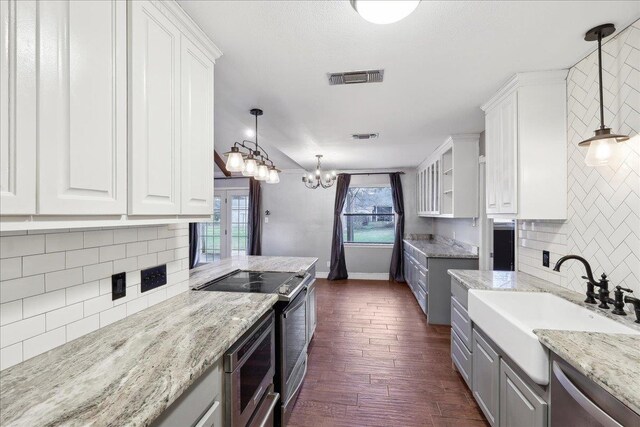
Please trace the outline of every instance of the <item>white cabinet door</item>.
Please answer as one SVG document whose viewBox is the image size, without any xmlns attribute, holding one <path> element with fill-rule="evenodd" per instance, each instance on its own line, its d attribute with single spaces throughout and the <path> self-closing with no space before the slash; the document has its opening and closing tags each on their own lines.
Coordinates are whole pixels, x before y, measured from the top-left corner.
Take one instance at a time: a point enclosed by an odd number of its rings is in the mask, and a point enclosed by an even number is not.
<svg viewBox="0 0 640 427">
<path fill-rule="evenodd" d="M 181 181 L 182 185 L 181 193 L 182 201 L 181 214 L 211 215 L 213 211 L 212 205 L 213 189 L 214 155 L 213 132 L 213 99 L 214 65 L 197 46 L 184 36 L 182 42 L 181 67 L 182 92 L 181 103 L 181 121 L 182 131 L 181 135 L 182 173 Z"/>
<path fill-rule="evenodd" d="M 129 214 L 180 214 L 180 154 L 181 150 L 180 101 L 180 43 L 181 35 L 177 27 L 150 1 L 128 1 L 130 7 L 129 82 L 130 109 L 129 133 Z"/>
<path fill-rule="evenodd" d="M 517 92 L 513 93 L 500 104 L 501 131 L 500 144 L 502 158 L 501 169 L 499 170 L 500 184 L 500 213 L 517 213 L 517 171 L 518 159 L 517 155 L 518 145 L 518 123 Z"/>
<path fill-rule="evenodd" d="M 116 1 L 68 1 L 39 2 L 38 90 L 39 178 L 39 214 L 126 214 L 126 100 L 126 3 Z"/>
<path fill-rule="evenodd" d="M 36 3 L 32 1 L 0 1 L 0 171 L 0 211 L 1 215 L 24 214 L 34 214 L 36 210 L 36 63 Z"/>
<path fill-rule="evenodd" d="M 485 120 L 485 127 L 486 131 L 485 138 L 486 178 L 486 209 L 487 213 L 499 213 L 499 195 L 500 191 L 499 184 L 497 177 L 498 171 L 502 162 L 502 155 L 500 149 L 500 137 L 501 133 L 500 122 L 500 109 L 496 108 L 487 112 Z"/>
</svg>

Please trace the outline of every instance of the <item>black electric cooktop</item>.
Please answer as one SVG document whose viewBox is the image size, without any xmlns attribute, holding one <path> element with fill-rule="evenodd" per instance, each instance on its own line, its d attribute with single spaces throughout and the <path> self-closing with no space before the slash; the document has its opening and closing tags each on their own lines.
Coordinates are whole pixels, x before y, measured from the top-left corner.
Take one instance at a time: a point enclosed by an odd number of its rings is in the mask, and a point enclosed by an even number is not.
<svg viewBox="0 0 640 427">
<path fill-rule="evenodd" d="M 299 282 L 295 279 L 303 280 L 293 273 L 277 272 L 236 271 L 213 281 L 198 289 L 204 291 L 246 292 L 255 293 L 278 293 L 282 294 L 287 293 L 280 289 L 283 285 L 290 289 L 290 285 L 295 285 L 292 281 Z"/>
</svg>

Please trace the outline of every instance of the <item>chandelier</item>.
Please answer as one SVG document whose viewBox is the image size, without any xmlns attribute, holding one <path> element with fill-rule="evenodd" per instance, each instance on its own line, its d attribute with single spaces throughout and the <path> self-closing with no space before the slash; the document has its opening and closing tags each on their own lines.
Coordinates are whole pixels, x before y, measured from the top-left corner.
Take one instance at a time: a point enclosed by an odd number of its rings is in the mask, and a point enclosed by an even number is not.
<svg viewBox="0 0 640 427">
<path fill-rule="evenodd" d="M 326 189 L 330 187 L 336 182 L 337 176 L 335 171 L 324 173 L 321 168 L 321 161 L 322 155 L 316 155 L 317 159 L 317 164 L 315 174 L 309 174 L 302 177 L 302 181 L 308 189 L 315 189 L 321 186 L 321 187 Z"/>
<path fill-rule="evenodd" d="M 226 167 L 227 171 L 232 172 L 241 172 L 243 176 L 252 177 L 259 181 L 263 181 L 270 184 L 275 184 L 279 182 L 279 171 L 275 166 L 262 146 L 258 145 L 258 116 L 263 115 L 263 110 L 256 108 L 250 110 L 250 114 L 255 115 L 255 141 L 244 140 L 241 142 L 234 142 L 230 151 L 223 154 L 227 156 Z"/>
</svg>

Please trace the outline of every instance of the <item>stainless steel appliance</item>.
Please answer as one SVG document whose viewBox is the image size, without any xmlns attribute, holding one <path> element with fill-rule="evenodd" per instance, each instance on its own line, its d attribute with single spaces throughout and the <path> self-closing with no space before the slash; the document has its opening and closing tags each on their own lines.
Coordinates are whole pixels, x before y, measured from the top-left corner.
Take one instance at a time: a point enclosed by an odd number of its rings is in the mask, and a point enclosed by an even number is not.
<svg viewBox="0 0 640 427">
<path fill-rule="evenodd" d="M 307 296 L 307 289 L 314 281 L 313 275 L 307 272 L 292 273 L 272 272 L 257 272 L 237 270 L 227 275 L 201 286 L 196 290 L 211 291 L 242 292 L 273 293 L 278 294 L 279 300 L 275 307 L 275 336 L 276 346 L 274 388 L 280 397 L 275 414 L 275 426 L 285 425 L 295 402 L 306 373 L 307 365 L 308 317 L 306 300 Z"/>
<path fill-rule="evenodd" d="M 634 412 L 608 392 L 580 373 L 561 359 L 554 355 L 552 360 L 552 372 L 550 396 L 551 426 L 612 427 L 621 427 L 640 426 L 640 415 Z"/>
<path fill-rule="evenodd" d="M 273 391 L 273 382 L 275 370 L 275 321 L 273 311 L 266 316 L 262 318 L 253 328 L 242 336 L 224 355 L 225 384 L 226 425 L 231 427 L 262 426 L 273 426 L 273 413 L 279 397 L 278 393 Z"/>
</svg>

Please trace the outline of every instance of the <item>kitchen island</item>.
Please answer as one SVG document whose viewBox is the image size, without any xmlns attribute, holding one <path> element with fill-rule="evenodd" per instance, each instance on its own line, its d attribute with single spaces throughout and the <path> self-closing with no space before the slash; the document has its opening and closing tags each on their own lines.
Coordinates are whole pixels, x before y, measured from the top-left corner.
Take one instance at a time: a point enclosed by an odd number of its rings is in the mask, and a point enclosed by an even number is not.
<svg viewBox="0 0 640 427">
<path fill-rule="evenodd" d="M 67 425 L 116 425 L 138 426 L 149 425 L 201 376 L 220 359 L 224 352 L 277 302 L 278 296 L 274 294 L 262 294 L 188 291 L 133 315 L 3 371 L 0 386 L 0 426 Z M 316 258 L 262 257 L 242 257 L 232 261 L 224 260 L 198 267 L 190 279 L 190 287 L 222 276 L 238 268 L 247 268 L 256 271 L 295 271 L 313 266 Z"/>
</svg>

